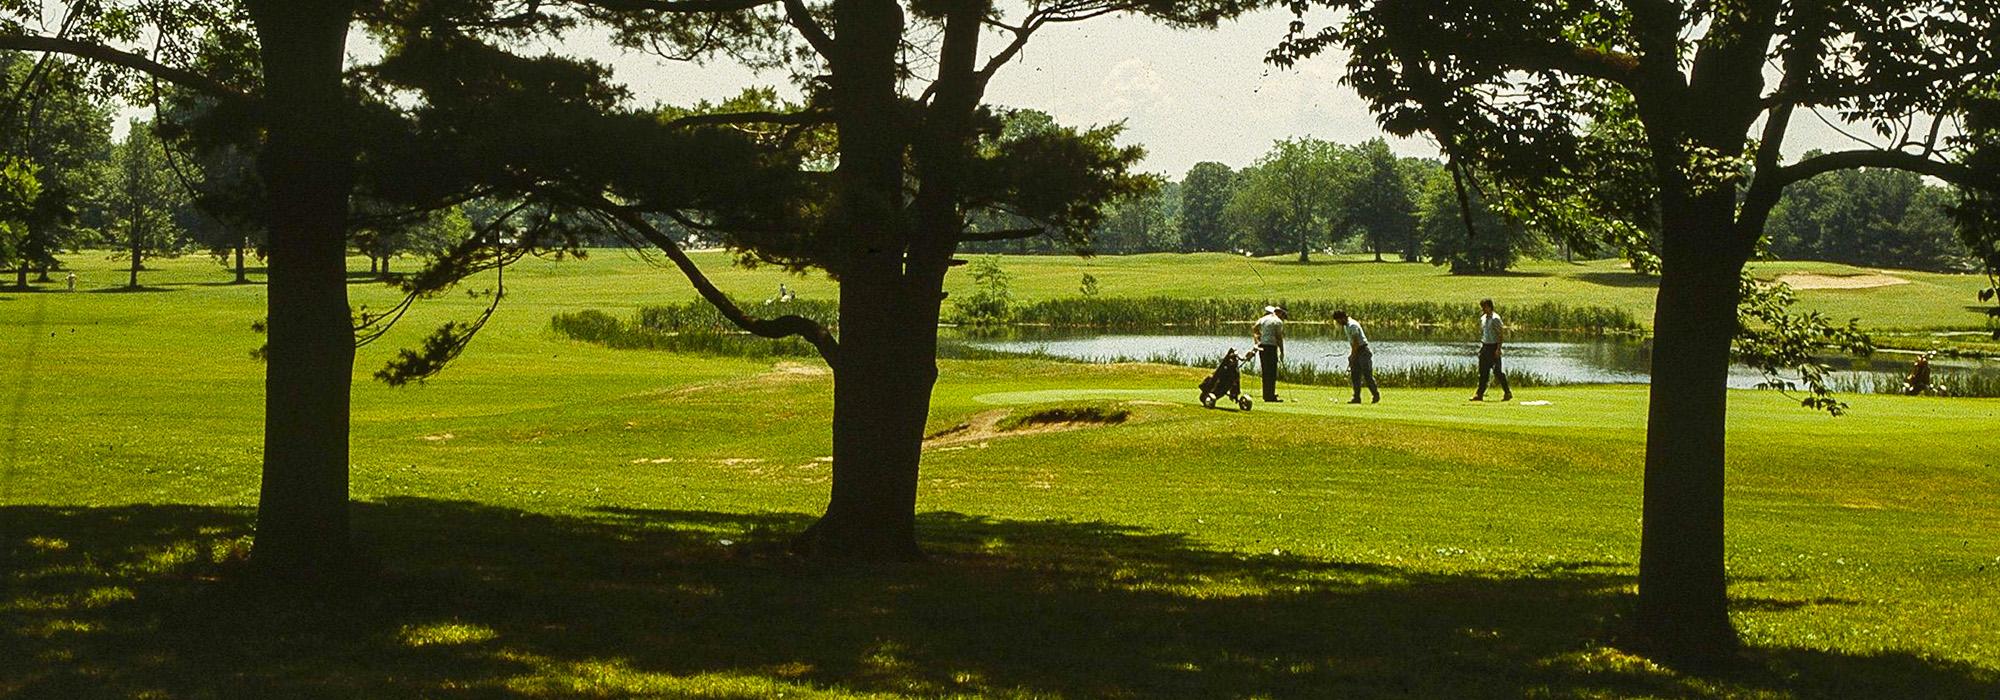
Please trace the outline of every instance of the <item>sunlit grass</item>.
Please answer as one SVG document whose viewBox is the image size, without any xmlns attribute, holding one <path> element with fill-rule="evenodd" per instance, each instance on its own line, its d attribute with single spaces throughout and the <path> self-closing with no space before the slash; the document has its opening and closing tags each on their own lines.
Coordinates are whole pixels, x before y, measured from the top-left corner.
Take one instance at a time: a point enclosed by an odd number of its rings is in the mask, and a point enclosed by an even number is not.
<svg viewBox="0 0 2000 700">
<path fill-rule="evenodd" d="M 264 315 L 260 286 L 202 286 L 228 277 L 205 260 L 166 261 L 147 283 L 165 291 L 99 295 L 113 262 L 80 258 L 87 291 L 0 294 L 0 440 L 0 687 L 2 697 L 430 697 L 455 695 L 741 697 L 1993 697 L 2000 688 L 2000 482 L 1992 400 L 1853 395 L 1850 415 L 1828 419 L 1770 393 L 1731 392 L 1728 557 L 1734 620 L 1751 647 L 1743 670 L 1711 676 L 1664 668 L 1630 650 L 1621 635 L 1633 601 L 1647 388 L 1521 387 L 1515 404 L 1467 404 L 1463 387 L 1396 389 L 1380 405 L 1346 406 L 1346 388 L 1285 384 L 1286 402 L 1245 413 L 1198 408 L 1193 388 L 1208 368 L 957 359 L 944 362 L 929 429 L 1077 406 L 1127 412 L 1124 422 L 1063 431 L 1016 431 L 928 450 L 918 489 L 919 529 L 932 561 L 895 567 L 816 566 L 786 556 L 786 543 L 827 504 L 831 376 L 818 361 L 615 350 L 559 337 L 548 325 L 555 314 L 597 308 L 627 319 L 640 307 L 686 302 L 684 282 L 614 254 L 569 267 L 534 263 L 509 276 L 509 301 L 460 362 L 428 385 L 394 390 L 361 378 L 355 385 L 352 477 L 362 581 L 321 595 L 270 594 L 241 578 L 257 493 L 263 388 L 250 322 Z M 1264 260 L 1267 277 L 1348 299 L 1383 290 L 1441 298 L 1466 292 L 1428 267 L 1339 262 L 1296 269 Z M 1156 259 L 1005 261 L 1025 292 L 1067 291 L 1075 264 L 1101 265 L 1105 294 L 1158 294 L 1200 276 Z M 421 305 L 405 327 L 361 353 L 359 378 L 432 324 L 474 313 L 480 301 L 450 296 Z M 783 276 L 723 269 L 725 288 L 752 300 Z M 1498 277 L 1483 282 L 1522 292 L 1563 279 Z M 1308 282 L 1325 271 L 1347 275 L 1337 295 Z M 393 291 L 357 283 L 356 298 L 383 305 Z M 830 299 L 820 280 L 787 281 L 808 298 Z"/>
</svg>

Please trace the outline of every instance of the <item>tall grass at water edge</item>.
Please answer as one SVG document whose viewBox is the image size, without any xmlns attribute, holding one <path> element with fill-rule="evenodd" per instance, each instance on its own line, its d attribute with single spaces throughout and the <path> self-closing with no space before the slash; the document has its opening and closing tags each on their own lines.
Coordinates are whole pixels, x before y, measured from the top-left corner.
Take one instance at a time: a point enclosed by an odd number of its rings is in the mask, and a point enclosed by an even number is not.
<svg viewBox="0 0 2000 700">
<path fill-rule="evenodd" d="M 1248 299 L 1157 297 L 1134 298 L 1069 297 L 1012 305 L 1000 325 L 1034 325 L 1102 329 L 1131 329 L 1161 327 L 1196 327 L 1219 328 L 1248 323 L 1261 315 L 1267 302 Z M 1343 309 L 1369 326 L 1474 329 L 1478 312 L 1467 304 L 1425 301 L 1361 302 L 1280 299 L 1275 302 L 1286 307 L 1295 323 L 1331 323 L 1332 312 Z M 1614 308 L 1545 302 L 1501 308 L 1510 327 L 1526 330 L 1550 330 L 1595 333 L 1636 332 L 1644 328 L 1630 312 Z M 634 320 L 639 327 L 665 332 L 737 332 L 736 328 L 708 303 L 698 300 L 672 305 L 642 307 Z M 837 322 L 838 304 L 831 300 L 800 300 L 788 302 L 742 304 L 748 313 L 762 317 L 793 313 L 830 326 Z M 945 321 L 956 323 L 969 322 L 954 308 L 948 308 Z"/>
<path fill-rule="evenodd" d="M 1054 299 L 1019 305 L 1010 310 L 1013 323 L 1088 328 L 1138 328 L 1164 326 L 1220 327 L 1248 323 L 1261 315 L 1267 302 L 1244 299 L 1157 297 L 1135 298 L 1078 297 Z M 1333 312 L 1340 309 L 1369 326 L 1476 328 L 1478 311 L 1468 304 L 1425 301 L 1365 302 L 1278 299 L 1273 302 L 1286 308 L 1293 322 L 1330 324 Z M 1512 328 L 1600 333 L 1640 331 L 1643 327 L 1630 312 L 1613 308 L 1545 302 L 1501 308 L 1501 314 Z"/>
<path fill-rule="evenodd" d="M 555 315 L 550 325 L 561 336 L 620 349 L 645 349 L 707 355 L 764 358 L 817 356 L 816 349 L 796 337 L 770 341 L 733 330 L 719 314 L 706 320 L 699 311 L 683 308 L 648 307 L 640 310 L 631 323 L 594 309 Z M 1376 371 L 1380 386 L 1398 388 L 1469 386 L 1477 385 L 1476 369 L 1471 363 L 1435 364 Z M 953 341 L 940 345 L 940 356 L 947 359 L 983 359 L 1024 358 L 1083 364 L 1094 361 L 1036 352 L 1010 352 L 978 348 Z M 1282 381 L 1293 384 L 1347 386 L 1349 373 L 1300 363 L 1285 366 Z M 1137 362 L 1213 369 L 1220 358 L 1165 352 L 1139 357 L 1114 357 L 1104 362 Z M 1521 387 L 1552 386 L 1562 383 L 1531 372 L 1509 371 L 1510 384 Z M 1245 375 L 1256 377 L 1260 369 L 1254 362 L 1244 365 Z"/>
<path fill-rule="evenodd" d="M 1979 398 L 2000 398 L 2000 376 L 1986 375 L 1968 372 L 1934 371 L 1931 376 L 1933 389 L 1925 395 Z M 1829 385 L 1836 392 L 1850 393 L 1905 394 L 1905 374 L 1892 372 L 1836 373 Z"/>
</svg>

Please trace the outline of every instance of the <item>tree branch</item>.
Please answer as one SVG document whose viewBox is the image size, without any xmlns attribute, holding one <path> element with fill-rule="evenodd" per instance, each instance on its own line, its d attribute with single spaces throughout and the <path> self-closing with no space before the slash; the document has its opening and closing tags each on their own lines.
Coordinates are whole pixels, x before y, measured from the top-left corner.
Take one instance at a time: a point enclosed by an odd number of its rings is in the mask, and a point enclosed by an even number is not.
<svg viewBox="0 0 2000 700">
<path fill-rule="evenodd" d="M 990 81 L 1000 68 L 1014 58 L 1025 46 L 1034 33 L 1045 21 L 1041 19 L 1031 17 L 1020 26 L 1011 30 L 1015 38 L 983 66 L 976 74 L 976 79 L 983 84 Z"/>
<path fill-rule="evenodd" d="M 1861 81 L 1828 85 L 1822 80 L 1820 88 L 1809 89 L 1803 86 L 1797 86 L 1789 89 L 1783 86 L 1763 98 L 1763 105 L 1769 107 L 1784 103 L 1790 103 L 1805 106 L 1837 106 L 1841 101 L 1896 91 L 1900 89 L 1882 85 L 1875 81 Z M 1946 68 L 1896 75 L 1894 80 L 1905 85 L 1927 85 L 1933 90 L 1939 85 L 2000 72 L 2000 54 L 1980 61 L 1971 61 Z"/>
<path fill-rule="evenodd" d="M 698 13 L 717 13 L 743 11 L 771 4 L 779 0 L 569 0 L 575 4 L 590 6 L 606 10 L 625 12 Z"/>
<path fill-rule="evenodd" d="M 1557 41 L 1551 41 L 1541 44 L 1524 44 L 1514 47 L 1524 59 L 1517 67 L 1527 70 L 1553 70 L 1581 77 L 1597 78 L 1630 87 L 1639 67 L 1639 57 L 1627 53 L 1590 48 Z"/>
<path fill-rule="evenodd" d="M 833 121 L 832 114 L 823 110 L 810 110 L 801 112 L 756 111 L 744 112 L 701 114 L 678 118 L 667 123 L 669 127 L 683 127 L 713 125 L 752 124 L 811 125 L 825 124 Z"/>
<path fill-rule="evenodd" d="M 0 35 L 0 50 L 16 50 L 34 52 L 65 54 L 139 71 L 181 86 L 195 90 L 224 101 L 243 102 L 251 99 L 248 95 L 233 87 L 199 73 L 164 65 L 138 54 L 116 49 L 100 44 L 53 37 L 21 35 Z"/>
<path fill-rule="evenodd" d="M 835 54 L 836 45 L 824 28 L 812 15 L 802 0 L 783 0 L 787 20 L 818 53 L 830 62 L 837 61 Z"/>
<path fill-rule="evenodd" d="M 724 293 L 715 286 L 676 242 L 649 222 L 635 210 L 615 204 L 599 196 L 585 204 L 607 214 L 634 231 L 672 260 L 701 296 L 735 325 L 757 336 L 774 339 L 798 336 L 812 344 L 829 364 L 837 366 L 839 362 L 839 344 L 825 327 L 814 321 L 798 315 L 786 315 L 771 319 L 761 319 L 749 316 Z"/>
<path fill-rule="evenodd" d="M 1839 170 L 1871 167 L 1901 170 L 1934 177 L 1960 187 L 2000 194 L 2000 173 L 1977 169 L 1961 164 L 1936 160 L 1908 152 L 1872 149 L 1861 149 L 1823 154 L 1776 170 L 1773 186 L 1780 188 L 1825 173 Z"/>
</svg>

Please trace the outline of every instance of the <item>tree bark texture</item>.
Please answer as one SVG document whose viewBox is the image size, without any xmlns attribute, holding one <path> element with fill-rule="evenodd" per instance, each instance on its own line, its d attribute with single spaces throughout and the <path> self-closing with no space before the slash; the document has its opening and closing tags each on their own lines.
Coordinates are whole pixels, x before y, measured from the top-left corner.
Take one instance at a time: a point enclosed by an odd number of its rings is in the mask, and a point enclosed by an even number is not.
<svg viewBox="0 0 2000 700">
<path fill-rule="evenodd" d="M 349 553 L 348 470 L 349 404 L 354 348 L 345 281 L 345 236 L 353 169 L 342 80 L 345 41 L 352 12 L 352 0 L 262 0 L 249 4 L 260 40 L 266 89 L 267 139 L 257 163 L 269 195 L 268 338 L 265 452 L 253 561 L 265 572 L 284 578 L 316 579 L 345 567 Z"/>
</svg>

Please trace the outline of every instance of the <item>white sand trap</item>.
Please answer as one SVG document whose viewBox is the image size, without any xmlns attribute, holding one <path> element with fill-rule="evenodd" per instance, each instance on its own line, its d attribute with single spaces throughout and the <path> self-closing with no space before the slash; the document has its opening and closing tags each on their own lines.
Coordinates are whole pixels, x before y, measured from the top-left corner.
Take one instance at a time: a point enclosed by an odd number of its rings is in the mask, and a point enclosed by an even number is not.
<svg viewBox="0 0 2000 700">
<path fill-rule="evenodd" d="M 1830 289 L 1863 289 L 1884 287 L 1908 284 L 1909 280 L 1885 274 L 1829 275 L 1801 273 L 1780 275 L 1776 280 L 1799 290 Z"/>
</svg>

